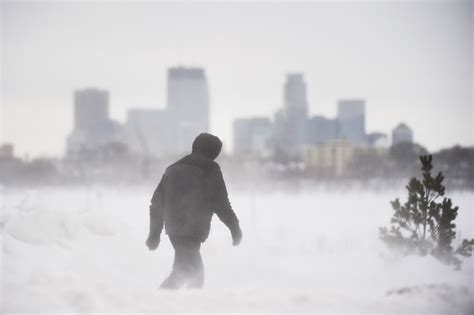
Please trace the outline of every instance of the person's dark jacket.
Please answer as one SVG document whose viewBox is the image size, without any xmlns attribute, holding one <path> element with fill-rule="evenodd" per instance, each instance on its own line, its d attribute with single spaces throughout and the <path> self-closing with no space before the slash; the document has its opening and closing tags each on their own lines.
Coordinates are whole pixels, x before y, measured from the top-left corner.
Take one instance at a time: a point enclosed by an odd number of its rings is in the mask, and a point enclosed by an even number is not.
<svg viewBox="0 0 474 315">
<path fill-rule="evenodd" d="M 204 242 L 209 235 L 212 216 L 215 212 L 220 219 L 230 230 L 236 246 L 240 240 L 241 234 L 238 220 L 230 204 L 226 188 L 219 165 L 214 160 L 221 150 L 222 144 L 218 137 L 208 134 L 200 134 L 193 143 L 192 153 L 181 159 L 168 167 L 153 195 L 150 207 L 150 233 L 149 240 L 151 244 L 159 242 L 160 235 L 164 225 L 166 234 L 170 235 L 185 236 L 196 238 Z"/>
</svg>

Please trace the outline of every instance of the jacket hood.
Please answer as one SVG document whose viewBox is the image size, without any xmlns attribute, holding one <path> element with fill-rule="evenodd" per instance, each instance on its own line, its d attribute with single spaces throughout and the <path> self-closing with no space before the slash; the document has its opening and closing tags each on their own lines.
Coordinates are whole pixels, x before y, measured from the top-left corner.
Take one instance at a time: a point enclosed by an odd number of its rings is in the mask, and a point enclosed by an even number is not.
<svg viewBox="0 0 474 315">
<path fill-rule="evenodd" d="M 222 144 L 221 140 L 217 137 L 211 134 L 207 133 L 202 133 L 196 137 L 193 143 L 192 148 L 192 153 L 197 153 L 206 157 L 213 160 L 218 156 L 222 148 Z"/>
</svg>

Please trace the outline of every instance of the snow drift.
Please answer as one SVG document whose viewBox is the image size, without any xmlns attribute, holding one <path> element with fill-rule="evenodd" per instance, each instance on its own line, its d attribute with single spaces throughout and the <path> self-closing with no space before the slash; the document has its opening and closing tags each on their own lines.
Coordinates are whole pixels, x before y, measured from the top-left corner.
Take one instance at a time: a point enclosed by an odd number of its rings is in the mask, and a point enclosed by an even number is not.
<svg viewBox="0 0 474 315">
<path fill-rule="evenodd" d="M 173 255 L 169 241 L 164 235 L 157 251 L 149 252 L 144 244 L 148 230 L 148 206 L 153 188 L 87 188 L 79 189 L 3 190 L 2 195 L 2 313 L 71 312 L 75 313 L 106 312 L 356 312 L 399 313 L 403 312 L 470 313 L 474 311 L 473 294 L 474 290 L 473 259 L 465 260 L 462 271 L 458 272 L 430 257 L 411 256 L 402 259 L 392 256 L 378 239 L 378 227 L 388 224 L 392 213 L 389 201 L 404 194 L 400 192 L 333 191 L 317 190 L 296 193 L 230 193 L 231 200 L 241 222 L 244 238 L 240 247 L 232 247 L 230 233 L 214 216 L 210 238 L 203 246 L 202 253 L 206 270 L 206 282 L 204 290 L 160 291 L 157 287 L 170 271 Z M 473 193 L 457 193 L 449 195 L 460 208 L 456 230 L 465 238 L 473 237 Z"/>
</svg>

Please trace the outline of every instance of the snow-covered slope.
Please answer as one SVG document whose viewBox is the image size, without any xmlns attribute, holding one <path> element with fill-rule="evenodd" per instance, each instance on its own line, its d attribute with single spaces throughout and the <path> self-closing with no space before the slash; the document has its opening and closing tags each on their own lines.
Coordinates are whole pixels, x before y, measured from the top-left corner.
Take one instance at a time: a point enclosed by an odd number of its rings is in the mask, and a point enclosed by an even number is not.
<svg viewBox="0 0 474 315">
<path fill-rule="evenodd" d="M 83 189 L 45 189 L 2 192 L 2 288 L 1 313 L 71 312 L 75 313 L 98 312 L 289 312 L 357 312 L 398 313 L 403 312 L 474 313 L 474 259 L 465 260 L 462 271 L 457 272 L 429 257 L 408 257 L 401 260 L 391 256 L 378 239 L 378 227 L 388 224 L 391 215 L 390 200 L 404 196 L 404 192 L 325 191 L 319 190 L 296 193 L 274 193 L 254 194 L 231 192 L 231 201 L 241 221 L 244 237 L 241 247 L 232 247 L 230 234 L 215 216 L 210 237 L 202 249 L 206 272 L 206 284 L 203 290 L 162 291 L 157 288 L 170 270 L 174 254 L 165 235 L 157 251 L 151 252 L 145 247 L 148 225 L 148 205 L 153 189 L 88 187 Z M 451 196 L 460 209 L 457 224 L 462 237 L 474 237 L 473 207 L 474 193 L 457 193 Z"/>
</svg>

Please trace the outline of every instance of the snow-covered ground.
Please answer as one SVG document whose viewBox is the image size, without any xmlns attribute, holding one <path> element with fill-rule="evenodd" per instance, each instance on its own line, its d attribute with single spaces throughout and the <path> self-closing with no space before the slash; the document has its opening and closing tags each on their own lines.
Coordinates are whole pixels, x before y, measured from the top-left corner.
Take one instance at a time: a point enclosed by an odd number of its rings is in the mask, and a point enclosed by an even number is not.
<svg viewBox="0 0 474 315">
<path fill-rule="evenodd" d="M 309 312 L 446 313 L 474 313 L 474 259 L 465 260 L 461 272 L 439 263 L 431 257 L 409 257 L 402 259 L 393 258 L 378 239 L 378 227 L 388 224 L 392 211 L 388 202 L 396 197 L 404 197 L 406 192 L 383 192 L 316 190 L 297 193 L 266 193 L 256 194 L 231 192 L 231 200 L 241 222 L 244 238 L 240 247 L 232 247 L 229 231 L 214 217 L 211 235 L 202 250 L 206 271 L 206 284 L 203 290 L 162 291 L 157 288 L 170 271 L 173 255 L 169 240 L 163 235 L 158 251 L 150 252 L 144 245 L 148 230 L 148 205 L 153 188 L 115 188 L 86 187 L 73 189 L 2 190 L 2 208 L 1 313 L 43 313 L 204 312 Z M 474 193 L 456 193 L 449 195 L 460 208 L 457 224 L 462 237 L 474 237 Z"/>
</svg>

